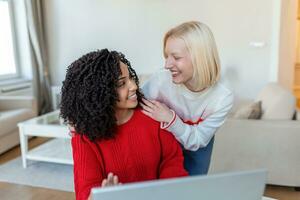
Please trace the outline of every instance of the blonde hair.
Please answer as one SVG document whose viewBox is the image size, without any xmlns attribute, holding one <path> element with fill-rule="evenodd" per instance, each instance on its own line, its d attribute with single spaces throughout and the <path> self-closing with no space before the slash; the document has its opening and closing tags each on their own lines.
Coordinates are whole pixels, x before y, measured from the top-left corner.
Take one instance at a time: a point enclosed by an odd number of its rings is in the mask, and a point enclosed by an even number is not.
<svg viewBox="0 0 300 200">
<path fill-rule="evenodd" d="M 193 80 L 195 84 L 194 86 L 196 91 L 209 87 L 215 84 L 219 80 L 220 74 L 220 62 L 218 53 L 214 37 L 211 31 L 208 26 L 200 22 L 194 21 L 189 21 L 181 24 L 171 29 L 166 33 L 164 37 L 163 44 L 164 56 L 166 57 L 165 49 L 168 38 L 179 38 L 184 41 L 189 53 L 191 57 L 193 68 Z"/>
</svg>

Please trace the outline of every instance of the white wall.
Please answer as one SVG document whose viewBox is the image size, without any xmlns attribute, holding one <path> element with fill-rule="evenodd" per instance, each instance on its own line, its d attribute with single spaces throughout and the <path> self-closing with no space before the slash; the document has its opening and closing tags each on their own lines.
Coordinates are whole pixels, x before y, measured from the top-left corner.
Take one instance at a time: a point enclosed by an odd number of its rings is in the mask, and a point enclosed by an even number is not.
<svg viewBox="0 0 300 200">
<path fill-rule="evenodd" d="M 52 85 L 60 85 L 64 78 L 67 66 L 81 55 L 93 50 L 107 47 L 121 51 L 127 56 L 138 73 L 151 73 L 162 67 L 164 63 L 162 55 L 162 42 L 163 34 L 171 27 L 187 20 L 199 20 L 209 25 L 214 33 L 219 49 L 222 65 L 222 70 L 224 82 L 232 87 L 238 96 L 253 98 L 268 81 L 276 79 L 276 61 L 278 54 L 278 44 L 274 43 L 274 38 L 278 37 L 278 16 L 280 0 L 228 0 L 224 1 L 216 0 L 153 0 L 149 1 L 143 0 L 62 0 L 50 0 L 45 2 L 47 39 L 49 50 Z M 248 45 L 252 42 L 261 42 L 266 45 L 260 48 Z"/>
</svg>

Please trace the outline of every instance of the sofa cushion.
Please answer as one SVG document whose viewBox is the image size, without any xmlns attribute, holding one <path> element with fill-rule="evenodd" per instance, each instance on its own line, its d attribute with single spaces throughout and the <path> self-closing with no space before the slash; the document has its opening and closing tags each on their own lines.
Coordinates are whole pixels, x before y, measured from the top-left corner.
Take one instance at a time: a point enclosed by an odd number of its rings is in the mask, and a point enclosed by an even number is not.
<svg viewBox="0 0 300 200">
<path fill-rule="evenodd" d="M 34 113 L 29 109 L 15 109 L 17 110 L 1 111 L 0 120 L 0 128 L 1 126 L 0 132 L 0 136 L 3 135 L 7 134 L 7 133 L 12 131 L 16 129 L 18 123 L 28 119 L 34 117 Z"/>
<path fill-rule="evenodd" d="M 262 101 L 262 109 L 263 113 L 261 118 L 264 119 L 282 119 L 291 120 L 295 111 L 296 99 L 292 93 L 288 90 L 284 88 L 277 83 L 270 83 L 261 91 L 256 99 L 256 101 Z"/>
</svg>

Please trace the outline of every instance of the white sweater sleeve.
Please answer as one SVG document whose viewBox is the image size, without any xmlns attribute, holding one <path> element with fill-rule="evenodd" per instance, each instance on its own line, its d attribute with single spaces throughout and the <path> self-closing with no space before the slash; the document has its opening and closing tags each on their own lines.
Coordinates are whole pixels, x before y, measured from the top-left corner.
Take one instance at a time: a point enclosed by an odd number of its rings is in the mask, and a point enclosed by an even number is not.
<svg viewBox="0 0 300 200">
<path fill-rule="evenodd" d="M 198 149 L 206 146 L 209 142 L 218 128 L 224 123 L 226 116 L 231 108 L 233 104 L 233 93 L 225 97 L 217 106 L 214 112 L 200 123 L 196 125 L 190 125 L 185 123 L 176 115 L 171 125 L 167 126 L 167 130 L 173 133 L 176 139 L 183 145 L 185 149 L 193 151 L 199 150 Z"/>
</svg>

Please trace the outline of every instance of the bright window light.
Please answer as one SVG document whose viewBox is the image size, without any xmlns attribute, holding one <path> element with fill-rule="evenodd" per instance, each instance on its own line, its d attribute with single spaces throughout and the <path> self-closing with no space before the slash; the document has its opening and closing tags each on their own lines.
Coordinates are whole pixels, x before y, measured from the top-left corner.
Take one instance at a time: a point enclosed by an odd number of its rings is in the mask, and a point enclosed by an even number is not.
<svg viewBox="0 0 300 200">
<path fill-rule="evenodd" d="M 13 41 L 13 38 L 11 26 L 11 20 L 9 11 L 9 6 L 7 1 L 0 1 L 0 53 L 0 77 L 12 75 L 15 75 L 17 72 L 15 60 Z"/>
</svg>

